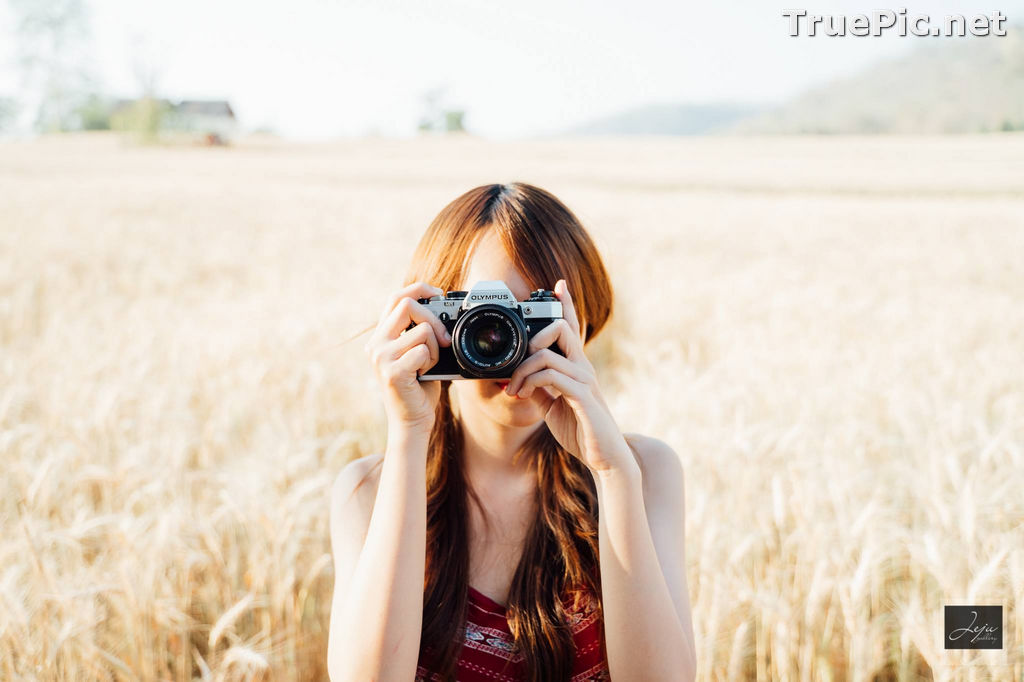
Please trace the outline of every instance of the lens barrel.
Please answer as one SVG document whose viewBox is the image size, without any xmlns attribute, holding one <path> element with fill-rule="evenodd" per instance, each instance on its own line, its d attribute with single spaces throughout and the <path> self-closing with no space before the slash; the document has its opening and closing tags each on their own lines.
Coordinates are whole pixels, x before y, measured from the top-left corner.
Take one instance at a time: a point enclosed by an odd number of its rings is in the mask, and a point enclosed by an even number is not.
<svg viewBox="0 0 1024 682">
<path fill-rule="evenodd" d="M 460 316 L 453 331 L 453 351 L 457 362 L 466 373 L 479 378 L 509 375 L 508 369 L 519 364 L 526 355 L 527 347 L 527 331 L 522 318 L 517 311 L 506 306 L 486 304 L 472 308 Z"/>
</svg>

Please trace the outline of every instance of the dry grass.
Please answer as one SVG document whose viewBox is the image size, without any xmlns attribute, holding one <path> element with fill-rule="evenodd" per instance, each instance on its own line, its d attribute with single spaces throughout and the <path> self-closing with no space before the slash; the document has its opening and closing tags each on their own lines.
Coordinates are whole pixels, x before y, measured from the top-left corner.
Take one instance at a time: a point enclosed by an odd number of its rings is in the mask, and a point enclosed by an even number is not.
<svg viewBox="0 0 1024 682">
<path fill-rule="evenodd" d="M 702 680 L 1022 679 L 1024 671 L 1024 304 L 1024 137 L 698 139 L 501 143 L 468 140 L 358 141 L 313 147 L 253 141 L 232 149 L 132 148 L 104 136 L 0 145 L 0 679 L 323 679 L 332 581 L 327 528 L 329 485 L 345 461 L 383 446 L 382 416 L 359 344 L 338 344 L 374 318 L 386 292 L 397 285 L 418 234 L 444 203 L 475 184 L 520 179 L 551 189 L 579 213 L 605 252 L 618 290 L 618 315 L 594 351 L 622 428 L 660 436 L 678 449 L 687 468 L 687 556 Z M 967 655 L 941 648 L 945 603 L 1003 604 L 1005 650 Z"/>
</svg>

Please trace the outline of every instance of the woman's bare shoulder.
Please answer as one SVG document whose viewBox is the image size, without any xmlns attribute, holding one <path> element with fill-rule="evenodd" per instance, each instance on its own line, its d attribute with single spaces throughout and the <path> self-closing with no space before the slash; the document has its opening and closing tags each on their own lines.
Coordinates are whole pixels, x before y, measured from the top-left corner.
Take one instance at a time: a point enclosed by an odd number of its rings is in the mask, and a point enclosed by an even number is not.
<svg viewBox="0 0 1024 682">
<path fill-rule="evenodd" d="M 368 521 L 376 495 L 384 453 L 374 453 L 352 460 L 345 465 L 336 477 L 332 487 L 331 498 L 331 508 L 338 509 L 354 506 L 356 510 L 363 513 Z"/>
<path fill-rule="evenodd" d="M 648 471 L 654 472 L 662 471 L 666 468 L 673 469 L 679 465 L 679 456 L 668 444 L 657 438 L 634 433 L 626 433 L 622 435 L 633 451 L 642 471 Z"/>
<path fill-rule="evenodd" d="M 653 498 L 653 502 L 660 503 L 660 498 L 682 496 L 685 483 L 682 460 L 673 448 L 660 439 L 633 433 L 623 434 L 639 465 L 644 483 L 645 498 Z"/>
<path fill-rule="evenodd" d="M 648 517 L 657 526 L 671 527 L 669 534 L 673 537 L 681 537 L 685 503 L 685 479 L 682 459 L 671 446 L 659 439 L 637 434 L 623 434 L 641 469 L 643 494 Z"/>
</svg>

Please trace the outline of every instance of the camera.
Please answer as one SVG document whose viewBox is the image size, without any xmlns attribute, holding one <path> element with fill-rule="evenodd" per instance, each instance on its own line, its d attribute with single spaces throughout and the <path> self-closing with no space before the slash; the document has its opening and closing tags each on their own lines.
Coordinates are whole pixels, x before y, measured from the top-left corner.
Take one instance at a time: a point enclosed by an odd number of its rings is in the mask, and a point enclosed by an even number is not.
<svg viewBox="0 0 1024 682">
<path fill-rule="evenodd" d="M 562 305 L 552 291 L 540 289 L 531 293 L 528 299 L 519 302 L 503 281 L 479 281 L 467 291 L 450 291 L 446 295 L 418 299 L 420 303 L 438 317 L 452 337 L 451 346 L 439 348 L 439 361 L 418 377 L 420 381 L 471 379 L 497 379 L 509 377 L 527 356 L 529 341 L 541 330 L 562 316 Z M 561 354 L 556 344 L 549 347 Z"/>
</svg>

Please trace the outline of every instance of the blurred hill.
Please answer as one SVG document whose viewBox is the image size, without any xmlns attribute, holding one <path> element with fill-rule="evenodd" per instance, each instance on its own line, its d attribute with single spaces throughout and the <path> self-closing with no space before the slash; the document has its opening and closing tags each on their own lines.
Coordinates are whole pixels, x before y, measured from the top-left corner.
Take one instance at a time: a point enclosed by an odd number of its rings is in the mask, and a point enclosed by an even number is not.
<svg viewBox="0 0 1024 682">
<path fill-rule="evenodd" d="M 961 133 L 1024 129 L 1024 30 L 1015 25 L 1002 37 L 948 39 L 937 43 L 929 42 L 902 57 L 882 62 L 852 77 L 836 80 L 808 91 L 782 106 L 736 123 L 727 132 L 755 133 Z"/>
<path fill-rule="evenodd" d="M 613 115 L 593 120 L 568 130 L 567 135 L 694 135 L 705 134 L 721 130 L 738 121 L 753 116 L 762 109 L 748 105 L 716 104 L 657 104 L 632 109 Z"/>
<path fill-rule="evenodd" d="M 798 133 L 823 134 L 910 133 L 959 133 L 1024 130 L 1024 27 L 1009 26 L 1005 37 L 922 40 L 922 44 L 905 56 L 880 62 L 850 77 L 834 80 L 809 90 L 776 107 L 721 104 L 661 104 L 637 108 L 588 122 L 566 131 L 566 135 L 695 135 L 721 133 Z"/>
</svg>

